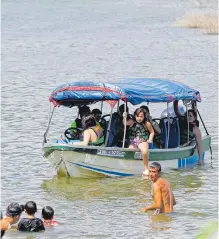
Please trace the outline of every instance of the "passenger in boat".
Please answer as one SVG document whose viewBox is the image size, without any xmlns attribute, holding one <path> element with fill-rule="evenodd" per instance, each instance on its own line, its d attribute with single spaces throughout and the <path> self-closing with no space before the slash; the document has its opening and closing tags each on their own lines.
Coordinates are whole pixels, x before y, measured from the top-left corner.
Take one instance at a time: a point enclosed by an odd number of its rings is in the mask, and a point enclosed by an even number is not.
<svg viewBox="0 0 219 239">
<path fill-rule="evenodd" d="M 156 135 L 154 136 L 159 135 L 161 134 L 161 130 L 158 123 L 154 121 L 153 120 L 151 114 L 150 116 L 150 112 L 148 106 L 143 105 L 139 107 L 143 109 L 146 111 L 146 117 L 147 119 L 151 124 L 154 130 L 155 134 Z"/>
<path fill-rule="evenodd" d="M 2 238 L 5 232 L 5 231 L 11 228 L 11 225 L 16 224 L 19 220 L 21 215 L 24 210 L 24 206 L 17 203 L 13 203 L 9 204 L 6 210 L 6 217 L 1 217 L 0 228 L 1 226 L 1 236 Z"/>
<path fill-rule="evenodd" d="M 24 209 L 25 213 L 27 214 L 27 218 L 22 218 L 19 223 L 18 226 L 18 230 L 24 232 L 37 232 L 44 231 L 45 229 L 44 224 L 43 226 L 43 221 L 39 218 L 37 218 L 34 216 L 37 211 L 37 207 L 36 203 L 32 201 L 29 201 L 25 204 Z"/>
<path fill-rule="evenodd" d="M 91 114 L 90 108 L 88 106 L 84 105 L 84 106 L 79 107 L 79 114 L 80 118 L 76 118 L 75 121 L 72 122 L 71 127 L 76 128 L 82 128 L 82 121 L 83 117 Z"/>
<path fill-rule="evenodd" d="M 203 154 L 202 145 L 202 138 L 201 133 L 199 127 L 199 122 L 197 119 L 197 114 L 195 110 L 193 109 L 189 109 L 188 111 L 189 131 L 189 143 L 191 146 L 194 142 L 194 138 L 196 143 L 199 157 L 198 164 L 198 165 L 202 165 L 202 152 Z M 176 105 L 174 101 L 174 110 L 179 119 L 180 135 L 180 144 L 182 145 L 186 145 L 188 142 L 188 129 L 187 114 L 186 112 L 183 116 L 179 113 L 177 105 Z"/>
<path fill-rule="evenodd" d="M 122 147 L 124 132 L 123 115 L 123 114 L 125 110 L 125 104 L 123 104 L 119 106 L 119 111 L 112 114 L 112 118 L 110 127 L 108 143 L 107 146 L 111 146 L 110 147 L 114 146 L 118 147 Z M 131 119 L 135 119 L 134 118 L 133 116 L 129 114 L 129 109 L 127 106 L 126 110 L 127 114 L 127 120 Z"/>
<path fill-rule="evenodd" d="M 148 143 L 152 143 L 153 142 L 154 132 L 153 128 L 151 124 L 151 123 L 146 120 L 145 110 L 141 108 L 137 108 L 134 113 L 135 119 L 136 120 L 130 119 L 126 121 L 126 125 L 129 126 L 127 133 L 128 136 L 129 148 L 135 149 L 138 148 L 141 150 L 144 166 L 143 176 L 144 175 L 149 175 L 148 166 L 148 151 L 149 147 Z M 124 117 L 124 123 L 125 125 L 125 121 L 126 117 Z"/>
<path fill-rule="evenodd" d="M 161 213 L 169 213 L 173 212 L 173 206 L 176 205 L 176 201 L 171 189 L 169 182 L 165 179 L 161 177 L 161 166 L 158 162 L 153 162 L 149 167 L 149 173 L 150 171 L 149 177 L 152 182 L 152 192 L 153 204 L 145 207 L 141 211 L 145 212 L 149 210 L 155 210 L 154 215 Z"/>
<path fill-rule="evenodd" d="M 96 121 L 97 126 L 103 127 L 99 124 L 101 123 L 99 122 L 101 118 L 102 114 L 102 113 L 99 109 L 95 108 L 96 109 L 93 109 L 91 113 L 94 117 Z"/>
<path fill-rule="evenodd" d="M 82 127 L 84 131 L 83 132 L 83 141 L 79 142 L 74 142 L 71 144 L 75 145 L 79 145 L 86 146 L 90 143 L 97 143 L 99 139 L 103 136 L 103 129 L 99 126 L 96 123 L 96 121 L 93 115 L 88 115 L 90 116 L 85 116 L 82 121 Z"/>
<path fill-rule="evenodd" d="M 43 223 L 45 227 L 49 227 L 59 225 L 60 223 L 54 220 L 53 221 L 54 215 L 54 209 L 52 207 L 48 206 L 47 206 L 43 208 L 42 211 L 42 217 Z"/>
</svg>

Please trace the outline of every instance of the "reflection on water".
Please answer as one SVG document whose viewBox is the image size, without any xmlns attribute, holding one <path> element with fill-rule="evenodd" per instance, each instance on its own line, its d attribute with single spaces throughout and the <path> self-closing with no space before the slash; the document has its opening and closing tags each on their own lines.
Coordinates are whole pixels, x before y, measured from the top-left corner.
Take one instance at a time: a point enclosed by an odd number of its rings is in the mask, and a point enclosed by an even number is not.
<svg viewBox="0 0 219 239">
<path fill-rule="evenodd" d="M 151 184 L 150 180 L 147 180 L 138 176 L 133 177 L 103 178 L 85 179 L 66 177 L 61 177 L 55 176 L 54 178 L 50 179 L 44 181 L 42 185 L 42 189 L 56 197 L 64 197 L 65 199 L 73 201 L 78 200 L 107 199 L 119 198 L 124 197 L 135 197 L 138 202 L 145 202 L 145 195 L 150 200 L 151 194 Z M 168 179 L 171 184 L 172 190 L 182 190 L 186 193 L 192 193 L 197 191 L 203 186 L 203 181 L 198 173 L 200 169 L 197 169 L 197 176 L 192 169 L 188 170 L 174 170 L 167 174 L 161 175 Z"/>
<path fill-rule="evenodd" d="M 100 199 L 104 199 L 108 198 L 110 199 L 124 197 L 130 197 L 134 196 L 141 191 L 144 193 L 145 190 L 150 190 L 150 184 L 147 179 L 147 183 L 138 178 L 133 177 L 123 178 L 105 178 L 101 179 L 97 178 L 91 179 L 81 179 L 77 178 L 77 179 L 69 177 L 54 177 L 53 179 L 45 180 L 42 186 L 43 189 L 57 197 L 63 197 L 68 200 L 79 200 Z M 144 185 L 144 192 L 142 189 Z"/>
</svg>

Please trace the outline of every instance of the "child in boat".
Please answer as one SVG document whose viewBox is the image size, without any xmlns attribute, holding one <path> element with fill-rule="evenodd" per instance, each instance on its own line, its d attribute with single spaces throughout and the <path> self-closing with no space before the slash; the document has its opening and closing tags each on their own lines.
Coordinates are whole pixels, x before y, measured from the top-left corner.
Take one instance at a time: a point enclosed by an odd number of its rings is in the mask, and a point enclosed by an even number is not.
<svg viewBox="0 0 219 239">
<path fill-rule="evenodd" d="M 148 163 L 148 151 L 149 147 L 148 143 L 152 143 L 153 142 L 154 132 L 153 128 L 150 122 L 147 121 L 145 113 L 146 113 L 144 109 L 140 108 L 139 108 L 135 110 L 134 114 L 135 120 L 131 119 L 127 120 L 125 125 L 129 127 L 127 132 L 128 136 L 128 138 L 129 148 L 134 149 L 138 148 L 141 150 L 144 166 L 144 168 L 143 175 L 149 176 Z M 126 117 L 124 117 L 124 122 L 125 124 Z"/>
<path fill-rule="evenodd" d="M 47 227 L 59 225 L 60 223 L 54 220 L 53 221 L 54 215 L 54 209 L 52 207 L 48 206 L 47 206 L 43 208 L 42 211 L 42 218 L 44 226 Z"/>
<path fill-rule="evenodd" d="M 19 223 L 18 226 L 18 230 L 24 232 L 35 232 L 44 231 L 45 229 L 44 224 L 43 226 L 43 222 L 41 219 L 37 218 L 34 216 L 37 211 L 37 207 L 35 202 L 31 201 L 29 201 L 25 204 L 24 209 L 25 213 L 27 214 L 27 218 L 22 218 Z"/>
</svg>

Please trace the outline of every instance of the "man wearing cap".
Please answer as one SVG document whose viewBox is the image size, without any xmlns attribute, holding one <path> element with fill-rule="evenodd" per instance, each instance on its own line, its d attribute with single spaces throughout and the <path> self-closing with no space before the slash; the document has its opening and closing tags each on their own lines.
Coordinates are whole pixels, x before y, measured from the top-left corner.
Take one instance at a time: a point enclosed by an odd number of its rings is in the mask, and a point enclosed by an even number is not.
<svg viewBox="0 0 219 239">
<path fill-rule="evenodd" d="M 153 162 L 149 167 L 149 177 L 152 182 L 152 192 L 153 204 L 141 209 L 145 212 L 149 210 L 155 210 L 155 214 L 164 213 L 168 213 L 173 212 L 173 206 L 176 205 L 176 201 L 174 196 L 171 190 L 169 182 L 165 179 L 161 177 L 161 166 L 158 162 Z"/>
<path fill-rule="evenodd" d="M 3 236 L 5 231 L 9 229 L 11 229 L 10 228 L 12 224 L 16 224 L 19 221 L 21 213 L 24 211 L 24 206 L 17 203 L 13 203 L 9 204 L 6 210 L 6 217 L 2 218 L 0 222 L 1 231 L 1 235 Z"/>
</svg>

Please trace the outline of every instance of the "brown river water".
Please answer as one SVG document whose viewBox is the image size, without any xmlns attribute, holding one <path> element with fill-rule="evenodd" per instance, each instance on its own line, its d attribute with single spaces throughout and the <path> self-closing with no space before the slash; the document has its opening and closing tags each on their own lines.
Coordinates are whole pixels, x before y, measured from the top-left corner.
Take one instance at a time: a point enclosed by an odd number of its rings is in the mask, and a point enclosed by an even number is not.
<svg viewBox="0 0 219 239">
<path fill-rule="evenodd" d="M 54 0 L 40 1 L 26 0 L 2 0 L 2 54 L 1 107 L 1 204 L 3 213 L 9 203 L 15 201 L 22 203 L 33 199 L 38 205 L 37 218 L 44 206 L 49 205 L 55 208 L 55 218 L 61 225 L 38 234 L 20 233 L 13 231 L 7 232 L 5 238 L 151 238 L 196 238 L 206 224 L 217 220 L 218 213 L 218 76 L 217 35 L 206 34 L 200 29 L 179 28 L 173 25 L 187 13 L 199 12 L 203 14 L 216 12 L 217 2 L 204 0 L 200 8 L 200 1 L 126 0 L 89 0 L 62 1 Z M 202 99 L 198 107 L 207 128 L 212 137 L 213 167 L 211 165 L 210 153 L 206 153 L 206 158 L 204 167 L 187 170 L 164 172 L 164 176 L 171 184 L 177 203 L 174 214 L 153 216 L 140 212 L 140 208 L 151 202 L 150 183 L 139 176 L 122 178 L 82 179 L 57 178 L 49 162 L 42 157 L 42 142 L 47 123 L 49 104 L 48 98 L 52 90 L 60 84 L 73 81 L 105 81 L 116 80 L 127 77 L 156 77 L 180 81 L 200 90 Z M 51 127 L 51 133 L 59 137 L 70 125 L 77 113 L 73 110 L 60 108 L 56 111 Z M 149 105 L 152 116 L 158 117 L 166 105 Z"/>
</svg>

